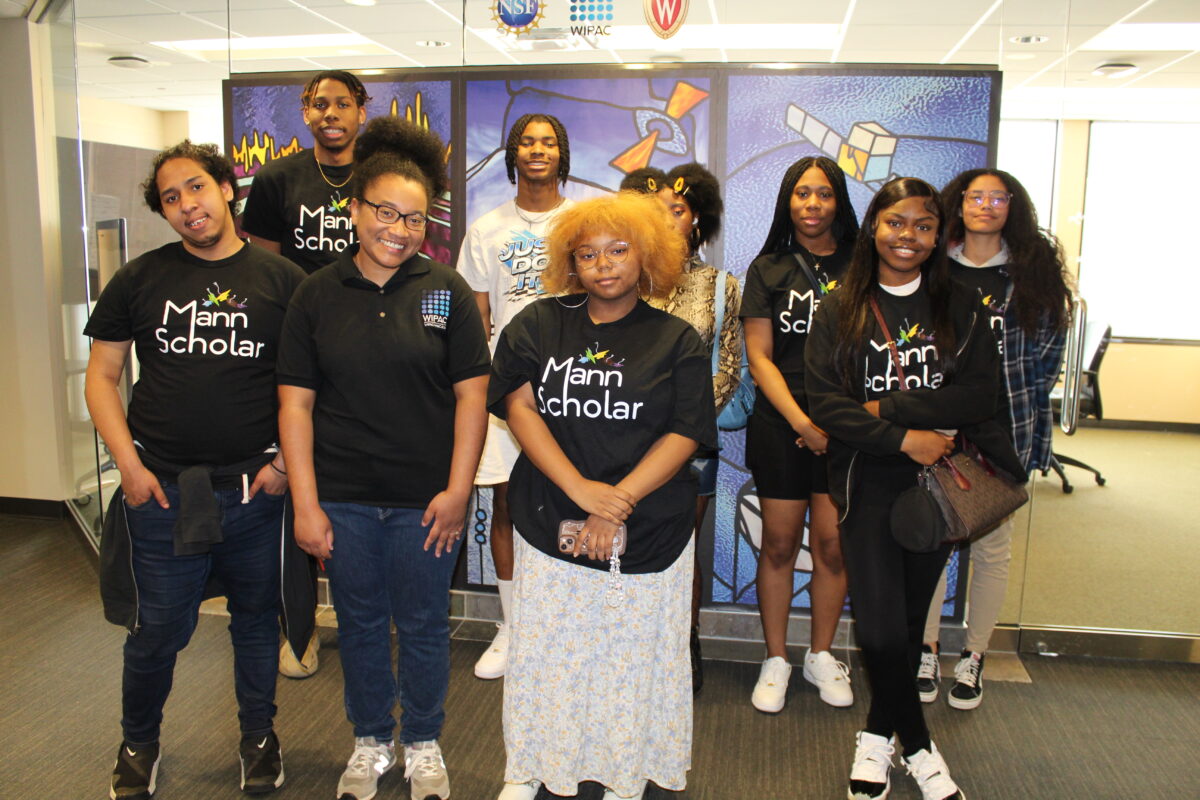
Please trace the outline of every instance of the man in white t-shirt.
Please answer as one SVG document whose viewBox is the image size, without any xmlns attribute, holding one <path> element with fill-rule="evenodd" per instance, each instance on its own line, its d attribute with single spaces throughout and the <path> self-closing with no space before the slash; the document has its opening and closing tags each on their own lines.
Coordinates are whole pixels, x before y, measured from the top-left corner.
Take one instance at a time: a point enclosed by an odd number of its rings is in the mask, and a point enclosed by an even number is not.
<svg viewBox="0 0 1200 800">
<path fill-rule="evenodd" d="M 456 267 L 472 288 L 486 329 L 491 331 L 490 343 L 493 354 L 502 329 L 519 311 L 542 294 L 541 274 L 546 265 L 545 236 L 552 217 L 572 203 L 560 193 L 569 176 L 569 144 L 566 130 L 557 118 L 543 114 L 528 114 L 519 118 L 510 130 L 506 145 L 505 160 L 508 177 L 517 187 L 516 196 L 476 220 L 467 231 Z M 492 679 L 504 676 L 508 645 L 508 618 L 512 587 L 513 557 L 513 530 L 507 503 L 508 478 L 521 450 L 503 420 L 490 416 L 486 443 L 475 485 L 493 487 L 491 547 L 504 620 L 493 642 L 474 667 L 479 678 Z"/>
</svg>

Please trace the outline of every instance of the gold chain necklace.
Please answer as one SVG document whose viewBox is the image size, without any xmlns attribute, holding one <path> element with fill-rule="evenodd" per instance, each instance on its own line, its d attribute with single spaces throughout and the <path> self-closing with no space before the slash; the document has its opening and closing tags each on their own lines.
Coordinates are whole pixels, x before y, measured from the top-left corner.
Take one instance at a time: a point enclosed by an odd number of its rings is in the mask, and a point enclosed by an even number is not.
<svg viewBox="0 0 1200 800">
<path fill-rule="evenodd" d="M 353 175 L 352 173 L 341 183 L 335 183 L 326 176 L 320 162 L 317 158 L 315 148 L 314 150 L 314 160 L 316 163 L 319 172 L 324 181 L 330 186 L 334 188 L 339 188 L 343 187 L 352 179 Z"/>
</svg>

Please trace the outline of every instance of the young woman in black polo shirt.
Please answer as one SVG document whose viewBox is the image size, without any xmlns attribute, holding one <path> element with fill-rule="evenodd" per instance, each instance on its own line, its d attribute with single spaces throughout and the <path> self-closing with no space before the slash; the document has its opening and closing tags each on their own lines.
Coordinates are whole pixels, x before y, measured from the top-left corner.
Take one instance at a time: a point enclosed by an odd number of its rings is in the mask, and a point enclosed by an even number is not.
<svg viewBox="0 0 1200 800">
<path fill-rule="evenodd" d="M 453 269 L 420 256 L 429 205 L 445 188 L 444 148 L 436 135 L 391 116 L 372 120 L 355 144 L 356 184 L 350 208 L 358 243 L 304 281 L 294 296 L 286 317 L 278 367 L 281 436 L 296 510 L 295 535 L 300 547 L 325 563 L 337 612 L 347 714 L 354 726 L 355 748 L 336 790 L 339 798 L 374 797 L 379 777 L 395 764 L 393 709 L 398 691 L 404 697 L 400 736 L 413 797 L 449 797 L 449 783 L 437 740 L 443 724 L 449 665 L 448 590 L 462 532 L 466 506 L 484 439 L 488 350 L 471 289 Z M 390 630 L 393 621 L 403 643 L 397 677 L 391 663 Z"/>
<path fill-rule="evenodd" d="M 841 168 L 827 157 L 805 157 L 790 165 L 781 182 L 772 223 L 762 249 L 748 270 L 741 310 L 750 369 L 758 388 L 755 407 L 746 432 L 746 464 L 753 475 L 762 513 L 762 535 L 756 578 L 756 589 L 767 654 L 751 698 L 756 709 L 770 714 L 783 709 L 791 670 L 786 651 L 786 635 L 793 594 L 795 565 L 801 546 L 807 513 L 813 569 L 809 590 L 811 601 L 811 646 L 804 659 L 803 676 L 820 690 L 820 699 L 834 706 L 849 706 L 854 701 L 847 667 L 830 653 L 846 594 L 846 580 L 839 546 L 835 509 L 829 497 L 825 453 L 827 438 L 806 413 L 804 354 L 812 319 L 822 299 L 836 290 L 848 263 L 858 227 Z"/>
<path fill-rule="evenodd" d="M 818 309 L 806 351 L 806 386 L 813 422 L 829 434 L 830 491 L 840 510 L 841 537 L 857 631 L 872 692 L 866 727 L 858 735 L 848 794 L 852 800 L 871 800 L 887 795 L 896 740 L 925 800 L 962 799 L 926 727 L 915 681 L 926 610 L 950 548 L 946 545 L 929 554 L 906 551 L 893 535 L 888 513 L 898 494 L 916 485 L 920 465 L 930 465 L 953 450 L 952 431 L 958 429 L 998 466 L 1016 477 L 1023 473 L 1005 431 L 996 420 L 999 388 L 996 345 L 979 313 L 975 295 L 951 280 L 941 239 L 942 212 L 937 191 L 922 180 L 901 177 L 885 184 L 869 206 L 843 287 Z M 876 309 L 883 316 L 886 332 L 877 321 Z"/>
<path fill-rule="evenodd" d="M 647 304 L 642 297 L 667 295 L 675 284 L 687 249 L 657 197 L 626 192 L 578 203 L 558 216 L 548 238 L 549 263 L 542 277 L 548 292 L 565 295 L 541 299 L 527 307 L 505 327 L 495 351 L 488 406 L 506 421 L 523 448 L 508 484 L 515 557 L 512 631 L 504 694 L 504 728 L 507 762 L 502 800 L 533 800 L 541 784 L 558 795 L 575 795 L 580 781 L 596 780 L 608 787 L 604 798 L 641 798 L 649 780 L 671 790 L 683 790 L 690 765 L 692 700 L 688 647 L 697 483 L 688 463 L 696 448 L 717 443 L 709 353 L 691 324 Z M 570 521 L 581 523 L 572 540 L 559 538 Z"/>
</svg>

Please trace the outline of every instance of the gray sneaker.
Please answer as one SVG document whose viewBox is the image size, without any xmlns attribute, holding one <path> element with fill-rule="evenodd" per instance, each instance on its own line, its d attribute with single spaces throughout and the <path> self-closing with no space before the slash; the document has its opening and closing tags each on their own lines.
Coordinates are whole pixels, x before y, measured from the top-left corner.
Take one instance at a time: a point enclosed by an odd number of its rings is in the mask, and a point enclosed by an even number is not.
<svg viewBox="0 0 1200 800">
<path fill-rule="evenodd" d="M 373 737 L 356 737 L 354 750 L 338 783 L 337 792 L 337 800 L 370 800 L 376 796 L 379 778 L 389 770 L 396 762 L 394 745 L 392 741 L 380 742 Z"/>
<path fill-rule="evenodd" d="M 448 775 L 437 740 L 406 744 L 404 749 L 405 763 L 405 778 L 411 781 L 411 800 L 449 800 L 450 790 Z"/>
</svg>

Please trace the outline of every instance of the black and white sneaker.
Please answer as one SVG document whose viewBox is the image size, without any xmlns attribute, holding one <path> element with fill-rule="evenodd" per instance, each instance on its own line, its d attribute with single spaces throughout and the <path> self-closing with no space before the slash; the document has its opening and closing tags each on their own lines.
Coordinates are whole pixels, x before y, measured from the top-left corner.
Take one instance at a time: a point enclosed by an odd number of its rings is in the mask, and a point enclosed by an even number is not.
<svg viewBox="0 0 1200 800">
<path fill-rule="evenodd" d="M 940 668 L 938 654 L 933 652 L 932 647 L 923 644 L 920 662 L 916 678 L 916 682 L 921 702 L 926 703 L 931 703 L 935 701 L 939 692 Z"/>
<path fill-rule="evenodd" d="M 923 800 L 965 800 L 965 795 L 953 780 L 942 756 L 932 741 L 928 750 L 921 750 L 911 756 L 902 758 L 909 773 L 916 781 L 921 791 Z"/>
<path fill-rule="evenodd" d="M 855 739 L 857 743 L 847 796 L 849 800 L 882 800 L 887 797 L 890 791 L 890 771 L 893 765 L 892 757 L 895 751 L 894 741 L 866 731 L 860 731 Z"/>
<path fill-rule="evenodd" d="M 109 797 L 113 800 L 149 800 L 156 788 L 156 779 L 160 756 L 159 743 L 133 745 L 123 741 L 118 752 L 111 779 Z"/>
<path fill-rule="evenodd" d="M 243 792 L 253 795 L 269 793 L 284 783 L 284 772 L 280 745 L 277 737 L 273 731 L 265 734 L 242 737 L 239 749 L 241 768 L 241 777 L 240 786 Z"/>
<path fill-rule="evenodd" d="M 949 694 L 948 699 L 949 705 L 953 708 L 961 710 L 971 710 L 979 706 L 982 700 L 982 673 L 984 666 L 985 654 L 968 651 L 963 651 L 962 657 L 955 668 L 955 675 L 956 681 Z"/>
</svg>

